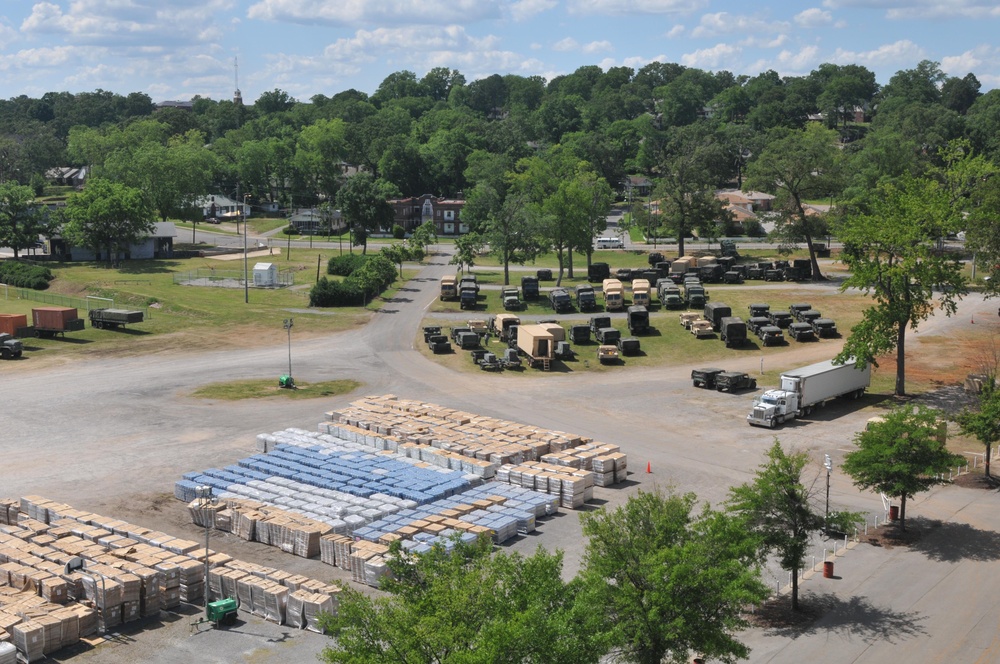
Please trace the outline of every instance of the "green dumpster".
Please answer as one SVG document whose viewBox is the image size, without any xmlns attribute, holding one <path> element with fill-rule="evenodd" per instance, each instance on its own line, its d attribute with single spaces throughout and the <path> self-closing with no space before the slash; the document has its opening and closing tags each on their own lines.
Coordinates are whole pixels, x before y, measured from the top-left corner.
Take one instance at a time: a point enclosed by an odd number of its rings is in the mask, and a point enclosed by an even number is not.
<svg viewBox="0 0 1000 664">
<path fill-rule="evenodd" d="M 237 601 L 233 598 L 225 598 L 208 604 L 206 613 L 208 620 L 218 623 L 226 620 L 237 615 Z"/>
</svg>

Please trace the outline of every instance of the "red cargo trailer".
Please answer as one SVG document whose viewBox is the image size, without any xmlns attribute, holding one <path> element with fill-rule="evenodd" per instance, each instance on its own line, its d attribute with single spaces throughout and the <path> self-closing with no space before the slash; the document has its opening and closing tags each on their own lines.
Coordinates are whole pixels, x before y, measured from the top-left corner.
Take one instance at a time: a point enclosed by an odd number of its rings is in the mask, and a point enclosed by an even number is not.
<svg viewBox="0 0 1000 664">
<path fill-rule="evenodd" d="M 53 337 L 59 334 L 64 334 L 68 331 L 82 331 L 85 326 L 84 320 L 79 318 L 76 308 L 58 307 L 38 307 L 32 309 L 32 316 L 36 337 Z"/>
</svg>

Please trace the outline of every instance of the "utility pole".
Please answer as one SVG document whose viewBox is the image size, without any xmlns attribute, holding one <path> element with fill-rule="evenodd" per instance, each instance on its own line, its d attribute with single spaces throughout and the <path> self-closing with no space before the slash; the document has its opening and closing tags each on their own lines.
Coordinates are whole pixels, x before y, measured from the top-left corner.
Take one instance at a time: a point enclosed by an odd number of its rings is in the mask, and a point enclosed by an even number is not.
<svg viewBox="0 0 1000 664">
<path fill-rule="evenodd" d="M 830 480 L 831 482 L 832 460 L 829 454 L 825 454 L 824 466 L 827 472 L 826 477 L 826 495 L 825 518 L 825 522 L 828 522 L 829 516 Z"/>
</svg>

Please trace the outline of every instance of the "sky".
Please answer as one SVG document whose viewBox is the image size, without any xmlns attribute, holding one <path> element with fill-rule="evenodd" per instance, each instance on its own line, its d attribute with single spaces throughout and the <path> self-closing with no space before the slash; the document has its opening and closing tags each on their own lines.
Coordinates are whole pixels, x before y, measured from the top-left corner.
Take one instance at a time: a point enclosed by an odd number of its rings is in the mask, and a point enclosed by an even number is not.
<svg viewBox="0 0 1000 664">
<path fill-rule="evenodd" d="M 771 68 L 782 75 L 806 75 L 823 62 L 868 66 L 883 85 L 897 70 L 914 68 L 921 60 L 935 60 L 948 75 L 976 74 L 985 91 L 1000 86 L 1000 7 L 994 0 L 653 0 L 6 0 L 0 3 L 0 98 L 37 97 L 52 91 L 86 92 L 101 89 L 122 94 L 144 92 L 155 102 L 203 97 L 231 99 L 237 83 L 247 104 L 277 88 L 302 101 L 352 88 L 371 94 L 388 74 L 406 69 L 421 77 L 434 66 L 459 70 L 469 82 L 495 73 L 554 78 L 586 65 L 641 67 L 653 60 L 752 76 Z"/>
</svg>

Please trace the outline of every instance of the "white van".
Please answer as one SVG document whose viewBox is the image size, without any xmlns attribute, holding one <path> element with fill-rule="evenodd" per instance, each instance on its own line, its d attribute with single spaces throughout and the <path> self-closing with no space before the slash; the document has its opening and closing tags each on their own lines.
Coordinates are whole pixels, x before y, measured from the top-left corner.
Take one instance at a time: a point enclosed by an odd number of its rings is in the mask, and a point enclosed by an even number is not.
<svg viewBox="0 0 1000 664">
<path fill-rule="evenodd" d="M 624 242 L 619 238 L 613 237 L 601 237 L 596 239 L 596 249 L 624 249 Z"/>
</svg>

